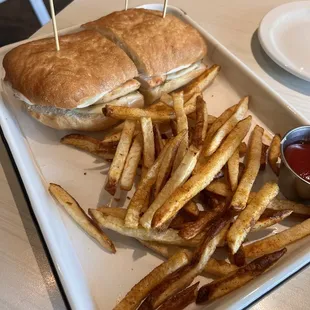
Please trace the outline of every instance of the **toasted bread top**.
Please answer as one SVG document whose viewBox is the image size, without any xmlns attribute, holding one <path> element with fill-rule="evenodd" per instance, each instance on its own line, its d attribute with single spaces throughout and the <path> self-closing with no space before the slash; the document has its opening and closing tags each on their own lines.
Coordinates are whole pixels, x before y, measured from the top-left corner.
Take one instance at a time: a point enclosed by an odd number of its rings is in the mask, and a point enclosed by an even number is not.
<svg viewBox="0 0 310 310">
<path fill-rule="evenodd" d="M 162 74 L 183 66 L 189 65 L 203 58 L 206 54 L 207 50 L 206 43 L 196 29 L 182 21 L 174 15 L 168 14 L 162 19 L 162 12 L 158 11 L 142 9 L 128 9 L 130 10 L 114 12 L 95 21 L 82 25 L 87 29 L 94 29 L 116 42 L 123 48 L 136 64 L 140 74 L 151 76 Z"/>
<path fill-rule="evenodd" d="M 33 41 L 19 46 L 15 48 L 6 54 L 3 61 L 3 65 L 6 72 L 6 80 L 10 82 L 13 88 L 17 90 L 31 102 L 37 105 L 48 106 L 52 106 L 60 108 L 74 108 L 80 105 L 91 104 L 98 100 L 102 95 L 114 89 L 129 80 L 138 75 L 137 69 L 126 53 L 112 42 L 94 31 L 88 30 L 59 37 L 60 45 L 60 51 L 56 52 L 54 38 L 50 38 Z"/>
</svg>

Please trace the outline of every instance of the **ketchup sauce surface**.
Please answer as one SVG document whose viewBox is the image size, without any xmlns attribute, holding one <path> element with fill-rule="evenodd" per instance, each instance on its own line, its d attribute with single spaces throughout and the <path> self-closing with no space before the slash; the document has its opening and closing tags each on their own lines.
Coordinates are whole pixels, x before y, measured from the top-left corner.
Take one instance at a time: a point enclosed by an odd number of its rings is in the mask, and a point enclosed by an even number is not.
<svg viewBox="0 0 310 310">
<path fill-rule="evenodd" d="M 300 177 L 309 182 L 310 182 L 310 141 L 298 141 L 286 147 L 284 151 L 284 155 L 289 165 Z"/>
</svg>

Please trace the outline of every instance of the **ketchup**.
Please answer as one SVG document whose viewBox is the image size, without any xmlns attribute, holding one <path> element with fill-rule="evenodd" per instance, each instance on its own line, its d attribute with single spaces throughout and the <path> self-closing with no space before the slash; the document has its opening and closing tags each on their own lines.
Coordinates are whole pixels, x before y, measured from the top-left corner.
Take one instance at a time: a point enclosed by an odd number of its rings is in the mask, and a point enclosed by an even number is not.
<svg viewBox="0 0 310 310">
<path fill-rule="evenodd" d="M 289 165 L 300 177 L 309 182 L 310 182 L 310 141 L 298 141 L 286 147 L 285 151 L 284 152 L 285 157 Z"/>
</svg>

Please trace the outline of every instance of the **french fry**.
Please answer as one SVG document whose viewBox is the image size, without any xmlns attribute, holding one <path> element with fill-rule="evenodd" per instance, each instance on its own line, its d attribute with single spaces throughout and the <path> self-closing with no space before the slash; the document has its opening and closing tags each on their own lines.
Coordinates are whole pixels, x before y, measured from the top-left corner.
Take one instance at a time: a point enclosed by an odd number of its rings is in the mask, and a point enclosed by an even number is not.
<svg viewBox="0 0 310 310">
<path fill-rule="evenodd" d="M 200 236 L 191 240 L 185 240 L 179 237 L 177 231 L 172 229 L 168 229 L 164 231 L 147 230 L 143 228 L 129 228 L 125 226 L 124 221 L 118 218 L 109 215 L 105 215 L 101 212 L 95 209 L 89 209 L 89 213 L 95 222 L 103 228 L 106 228 L 117 232 L 122 235 L 131 237 L 142 240 L 149 241 L 154 241 L 166 244 L 171 244 L 188 247 L 196 247 L 201 240 Z"/>
<path fill-rule="evenodd" d="M 216 119 L 208 130 L 207 135 L 205 141 L 205 146 L 208 146 L 209 142 L 210 142 L 214 135 L 229 119 L 234 113 L 237 106 L 238 105 L 234 105 L 232 106 L 226 110 Z"/>
<path fill-rule="evenodd" d="M 178 131 L 177 130 L 177 125 L 175 120 L 171 120 L 170 123 L 170 125 L 173 136 L 176 136 Z"/>
<path fill-rule="evenodd" d="M 213 65 L 204 72 L 190 83 L 183 88 L 185 102 L 190 98 L 196 93 L 200 93 L 204 91 L 214 80 L 218 74 L 221 68 L 220 66 L 215 64 L 216 65 Z"/>
<path fill-rule="evenodd" d="M 100 143 L 100 147 L 103 148 L 109 146 L 115 146 L 115 148 L 118 144 L 121 136 L 121 131 L 119 132 L 117 132 L 109 136 L 103 138 Z"/>
<path fill-rule="evenodd" d="M 142 134 L 140 133 L 135 137 L 128 154 L 121 177 L 120 182 L 120 188 L 127 191 L 130 191 L 133 185 L 137 170 L 139 163 L 141 158 L 143 145 L 142 138 Z"/>
<path fill-rule="evenodd" d="M 155 152 L 157 158 L 163 149 L 164 147 L 164 142 L 161 135 L 158 124 L 153 124 L 154 139 L 155 147 Z"/>
<path fill-rule="evenodd" d="M 265 211 L 259 219 L 251 229 L 251 232 L 256 231 L 258 231 L 264 229 L 273 225 L 280 222 L 286 218 L 286 217 L 290 216 L 293 212 L 292 210 L 283 210 L 279 211 L 273 211 L 272 214 L 268 214 L 264 215 L 265 213 Z M 265 210 L 266 211 L 269 209 Z"/>
<path fill-rule="evenodd" d="M 176 119 L 175 111 L 170 107 L 163 103 L 159 104 L 155 104 L 146 109 L 130 107 L 110 105 L 108 103 L 103 109 L 103 114 L 109 117 L 121 120 L 139 120 L 143 117 L 147 117 L 152 119 L 152 121 L 159 122 L 163 122 L 171 120 Z M 196 111 L 196 98 L 201 94 L 196 93 L 184 104 L 184 111 L 186 115 L 187 115 Z M 210 122 L 215 119 L 210 118 Z"/>
<path fill-rule="evenodd" d="M 144 206 L 146 199 L 149 194 L 152 187 L 156 181 L 160 166 L 165 159 L 166 154 L 172 151 L 177 149 L 184 137 L 186 133 L 185 131 L 179 134 L 179 135 L 168 142 L 165 146 L 161 154 L 157 158 L 153 165 L 147 170 L 146 174 L 142 177 L 134 194 L 131 200 L 127 209 L 127 212 L 125 220 L 125 226 L 133 228 L 138 227 L 139 223 L 140 214 L 143 206 Z"/>
<path fill-rule="evenodd" d="M 123 170 L 126 160 L 132 141 L 136 123 L 133 121 L 127 120 L 125 122 L 120 141 L 117 147 L 116 152 L 109 170 L 106 183 L 105 188 L 112 196 L 115 195 L 117 186 L 118 183 L 122 174 Z"/>
<path fill-rule="evenodd" d="M 215 133 L 204 149 L 204 156 L 208 157 L 209 156 L 210 156 L 217 150 L 221 143 L 236 125 L 237 123 L 243 119 L 246 114 L 248 110 L 248 106 L 249 98 L 248 96 L 240 100 L 240 101 L 235 108 L 233 113 L 229 118 Z"/>
<path fill-rule="evenodd" d="M 244 142 L 243 141 L 240 145 L 239 150 L 239 154 L 240 158 L 244 157 L 246 155 L 247 149 L 247 144 Z"/>
<path fill-rule="evenodd" d="M 224 277 L 214 281 L 201 287 L 199 290 L 196 302 L 197 304 L 201 304 L 221 297 L 241 287 L 266 271 L 271 267 L 286 253 L 285 247 L 284 249 L 261 257 L 253 261 L 247 265 L 240 268 Z"/>
<path fill-rule="evenodd" d="M 206 212 L 204 215 L 194 222 L 190 222 L 183 225 L 183 227 L 179 232 L 179 236 L 180 236 L 184 239 L 189 240 L 193 238 L 206 229 L 207 226 L 211 224 L 215 219 L 219 217 L 225 212 L 226 208 L 225 204 L 223 203 L 221 204 L 220 204 L 214 209 Z"/>
<path fill-rule="evenodd" d="M 115 207 L 101 206 L 96 209 L 106 215 L 110 215 L 114 217 L 116 217 L 123 220 L 125 219 L 126 213 L 127 212 L 125 208 Z"/>
<path fill-rule="evenodd" d="M 264 171 L 266 167 L 267 153 L 267 149 L 268 151 L 269 146 L 263 143 L 262 145 L 262 149 L 260 163 L 260 171 Z"/>
<path fill-rule="evenodd" d="M 57 201 L 67 212 L 70 216 L 86 233 L 97 241 L 102 247 L 111 252 L 115 254 L 116 250 L 113 243 L 98 227 L 87 215 L 74 198 L 59 185 L 52 183 L 50 183 L 49 187 L 49 191 L 51 194 Z"/>
<path fill-rule="evenodd" d="M 218 277 L 226 275 L 230 272 L 234 271 L 238 268 L 237 266 L 229 263 L 224 260 L 218 260 L 214 258 L 210 257 L 210 258 L 206 265 L 204 269 L 204 272 Z M 172 245 L 162 244 L 155 242 L 151 242 L 147 241 L 139 240 L 139 242 L 156 253 L 166 258 L 170 257 L 181 249 L 180 247 Z M 193 253 L 188 250 L 186 253 L 190 258 L 191 259 L 192 258 L 192 254 Z"/>
<path fill-rule="evenodd" d="M 280 148 L 281 138 L 279 134 L 276 134 L 273 138 L 269 148 L 268 157 L 268 162 L 271 168 L 276 175 L 280 175 L 279 174 L 280 169 L 278 164 L 277 163 L 280 156 Z"/>
<path fill-rule="evenodd" d="M 164 103 L 169 106 L 173 108 L 173 99 L 171 95 L 167 93 L 163 93 L 161 96 L 159 101 Z"/>
<path fill-rule="evenodd" d="M 190 222 L 188 215 L 187 217 L 184 211 L 183 213 L 182 210 L 174 217 L 169 225 L 169 229 L 170 228 L 174 229 L 179 230 L 183 228 L 184 224 Z"/>
<path fill-rule="evenodd" d="M 246 258 L 255 258 L 278 250 L 305 237 L 310 234 L 310 218 L 301 223 L 294 226 L 278 233 L 265 238 L 243 246 L 243 250 Z"/>
<path fill-rule="evenodd" d="M 167 182 L 164 187 L 157 196 L 154 201 L 149 208 L 143 215 L 140 220 L 140 223 L 144 228 L 149 229 L 151 228 L 152 219 L 155 213 L 165 202 L 173 192 L 179 186 L 185 182 L 192 172 L 196 164 L 199 155 L 199 151 L 195 147 L 191 146 L 188 150 L 179 166 Z"/>
<path fill-rule="evenodd" d="M 198 275 L 203 271 L 209 260 L 228 228 L 228 218 L 225 219 L 222 219 L 216 223 L 213 224 L 209 234 L 205 238 L 196 253 L 194 253 L 191 264 L 180 269 L 175 272 L 168 277 L 153 291 L 151 293 L 145 301 L 146 303 L 150 303 L 155 310 L 159 306 L 166 300 L 170 297 L 176 294 L 180 291 L 187 287 L 194 279 Z"/>
<path fill-rule="evenodd" d="M 272 199 L 274 199 L 279 192 L 279 186 L 275 183 L 266 183 L 260 190 L 255 197 L 239 215 L 235 221 L 230 228 L 226 237 L 227 243 L 232 253 L 235 254 L 238 250 L 242 243 L 245 239 L 247 235 L 258 220 Z"/>
<path fill-rule="evenodd" d="M 111 145 L 107 146 L 103 148 L 100 147 L 101 143 L 101 141 L 86 135 L 78 134 L 70 134 L 65 136 L 59 141 L 63 144 L 73 146 L 77 148 L 90 153 L 97 156 L 102 157 L 106 159 L 112 159 L 114 156 L 115 151 L 116 147 Z"/>
<path fill-rule="evenodd" d="M 227 197 L 232 196 L 232 192 L 229 185 L 223 179 L 219 179 L 211 182 L 206 188 L 206 190 L 220 196 Z"/>
<path fill-rule="evenodd" d="M 114 308 L 114 310 L 135 310 L 139 305 L 143 299 L 147 296 L 149 292 L 168 276 L 176 270 L 188 263 L 188 258 L 185 252 L 180 251 L 173 256 L 167 261 L 163 263 L 154 269 L 130 290 L 130 291 Z"/>
<path fill-rule="evenodd" d="M 234 192 L 237 188 L 238 184 L 239 168 L 239 159 L 240 159 L 239 155 L 240 151 L 239 152 L 240 147 L 239 147 L 230 158 L 227 163 L 227 165 L 228 177 L 231 189 Z"/>
<path fill-rule="evenodd" d="M 234 210 L 239 211 L 243 210 L 245 207 L 251 190 L 257 176 L 258 172 L 260 168 L 260 161 L 262 149 L 262 138 L 264 129 L 256 125 L 252 133 L 248 150 L 247 156 L 247 160 L 245 170 L 237 188 L 233 197 L 231 204 Z"/>
<path fill-rule="evenodd" d="M 310 210 L 309 206 L 305 205 L 292 201 L 281 199 L 276 198 L 272 201 L 271 201 L 267 208 L 269 209 L 276 210 L 292 210 L 294 214 L 306 216 L 310 216 Z"/>
<path fill-rule="evenodd" d="M 198 173 L 190 178 L 187 182 L 175 190 L 169 198 L 155 213 L 152 222 L 152 227 L 158 228 L 159 227 L 169 220 L 174 217 L 177 212 L 190 200 L 202 190 L 209 185 L 216 175 L 222 168 L 237 148 L 249 130 L 251 123 L 251 115 L 244 120 L 238 123 L 237 125 L 228 136 L 218 150 L 211 156 L 206 165 L 204 165 Z"/>
<path fill-rule="evenodd" d="M 206 136 L 208 125 L 208 114 L 206 102 L 204 101 L 202 96 L 198 96 L 196 100 L 196 122 L 194 131 L 192 139 L 192 144 L 197 148 L 198 148 L 202 147 L 204 140 Z"/>
<path fill-rule="evenodd" d="M 184 129 L 187 132 L 179 147 L 175 156 L 175 158 L 173 166 L 172 171 L 175 171 L 181 162 L 185 154 L 188 147 L 188 123 L 186 115 L 184 111 L 184 107 L 183 92 L 178 92 L 180 93 L 175 93 L 172 95 L 174 103 L 174 108 L 176 116 L 177 132 L 178 133 L 182 132 Z"/>
<path fill-rule="evenodd" d="M 207 163 L 208 159 L 209 158 L 205 156 L 205 151 L 208 147 L 214 135 L 219 129 L 233 114 L 236 108 L 236 104 L 223 112 L 213 123 L 208 129 L 207 134 L 205 138 L 201 153 L 196 166 L 194 170 L 193 174 L 196 174 L 201 168 L 203 166 Z"/>
<path fill-rule="evenodd" d="M 190 216 L 194 217 L 198 217 L 199 215 L 199 209 L 196 203 L 192 201 L 189 201 L 182 209 L 184 212 Z"/>
<path fill-rule="evenodd" d="M 165 160 L 163 160 L 160 166 L 159 170 L 154 189 L 154 196 L 156 197 L 162 189 L 165 184 L 169 178 L 176 155 L 178 149 L 184 140 L 185 138 L 186 140 L 187 133 L 188 132 L 184 131 L 185 133 L 184 138 L 179 145 L 172 149 L 166 152 L 165 156 Z"/>
<path fill-rule="evenodd" d="M 160 306 L 159 310 L 180 310 L 184 309 L 190 304 L 194 302 L 195 302 L 198 292 L 198 288 L 199 282 L 196 282 L 196 283 L 189 287 L 181 291 L 177 294 L 173 296 L 172 296 L 168 299 Z"/>
<path fill-rule="evenodd" d="M 143 138 L 143 161 L 144 165 L 146 168 L 150 168 L 153 164 L 155 159 L 155 151 L 154 136 L 152 122 L 151 118 L 142 117 L 140 121 L 141 122 L 141 126 Z"/>
</svg>

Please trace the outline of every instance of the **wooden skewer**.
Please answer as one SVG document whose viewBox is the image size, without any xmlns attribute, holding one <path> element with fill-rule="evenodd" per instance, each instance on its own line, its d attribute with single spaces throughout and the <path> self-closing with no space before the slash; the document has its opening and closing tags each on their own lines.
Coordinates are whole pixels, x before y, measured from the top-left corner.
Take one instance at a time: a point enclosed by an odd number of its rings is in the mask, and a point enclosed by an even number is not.
<svg viewBox="0 0 310 310">
<path fill-rule="evenodd" d="M 51 15 L 52 17 L 53 28 L 55 40 L 56 46 L 56 50 L 59 51 L 60 51 L 60 49 L 58 35 L 56 20 L 54 6 L 53 0 L 49 0 L 50 4 Z"/>
<path fill-rule="evenodd" d="M 128 0 L 125 0 L 125 10 L 129 9 L 128 8 Z"/>
<path fill-rule="evenodd" d="M 169 0 L 165 0 L 164 3 L 163 11 L 162 18 L 165 18 L 167 9 L 168 1 Z"/>
</svg>

